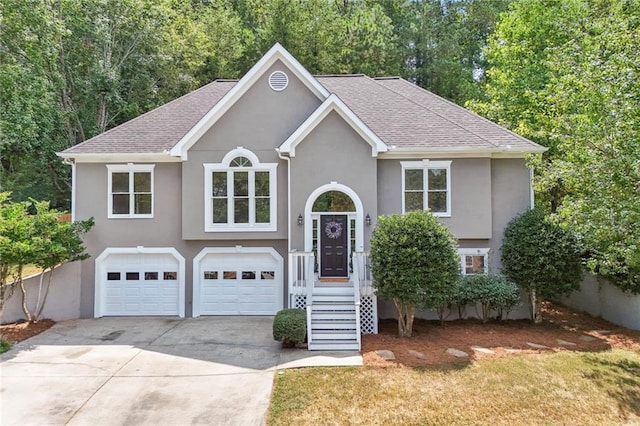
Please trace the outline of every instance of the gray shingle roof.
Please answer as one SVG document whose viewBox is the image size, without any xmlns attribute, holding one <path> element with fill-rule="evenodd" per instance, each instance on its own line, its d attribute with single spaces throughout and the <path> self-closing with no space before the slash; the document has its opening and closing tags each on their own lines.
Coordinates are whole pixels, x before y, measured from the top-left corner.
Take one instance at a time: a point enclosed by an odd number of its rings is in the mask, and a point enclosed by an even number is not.
<svg viewBox="0 0 640 426">
<path fill-rule="evenodd" d="M 91 153 L 161 153 L 173 147 L 235 84 L 235 81 L 217 80 L 198 89 L 109 130 L 62 152 L 66 154 Z"/>
<path fill-rule="evenodd" d="M 330 92 L 334 93 L 374 132 L 388 145 L 403 148 L 445 149 L 449 148 L 498 149 L 509 146 L 515 151 L 540 151 L 540 146 L 451 102 L 429 92 L 403 79 L 394 77 L 373 79 L 362 75 L 339 75 L 335 76 L 317 76 L 318 81 Z M 66 155 L 89 153 L 104 154 L 127 153 L 161 153 L 173 147 L 237 82 L 227 80 L 218 80 L 82 143 L 64 151 Z"/>
<path fill-rule="evenodd" d="M 460 128 L 469 134 L 469 145 L 477 143 L 477 137 L 484 141 L 485 146 L 510 146 L 514 148 L 529 149 L 541 148 L 539 145 L 509 130 L 474 113 L 401 78 L 381 78 L 376 80 L 377 83 L 405 97 L 427 109 L 440 117 L 440 129 L 445 132 L 451 131 L 457 133 L 454 128 Z M 443 136 L 443 140 L 448 140 L 456 144 L 457 140 L 448 139 Z"/>
</svg>

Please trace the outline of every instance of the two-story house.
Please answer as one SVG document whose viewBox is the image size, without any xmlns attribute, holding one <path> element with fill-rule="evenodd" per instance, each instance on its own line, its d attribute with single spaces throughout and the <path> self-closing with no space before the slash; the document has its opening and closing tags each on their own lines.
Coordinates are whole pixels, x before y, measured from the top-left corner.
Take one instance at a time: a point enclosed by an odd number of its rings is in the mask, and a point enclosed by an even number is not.
<svg viewBox="0 0 640 426">
<path fill-rule="evenodd" d="M 148 315 L 190 316 L 213 315 L 272 315 L 284 307 L 308 308 L 309 348 L 359 348 L 360 333 L 377 331 L 377 305 L 366 263 L 370 237 L 378 216 L 430 208 L 459 240 L 462 273 L 483 273 L 500 268 L 499 252 L 504 227 L 511 218 L 532 206 L 531 175 L 524 156 L 544 151 L 542 147 L 398 77 L 373 78 L 363 75 L 313 76 L 281 46 L 277 44 L 241 80 L 218 80 L 58 154 L 73 166 L 72 216 L 76 219 L 94 218 L 96 225 L 84 240 L 92 257 L 81 264 L 81 317 Z"/>
</svg>

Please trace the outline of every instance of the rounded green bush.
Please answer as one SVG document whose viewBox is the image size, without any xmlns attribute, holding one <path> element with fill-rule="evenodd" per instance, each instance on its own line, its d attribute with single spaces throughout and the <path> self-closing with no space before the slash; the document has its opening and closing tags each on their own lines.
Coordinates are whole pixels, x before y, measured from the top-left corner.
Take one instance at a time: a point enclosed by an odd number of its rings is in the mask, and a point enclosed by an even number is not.
<svg viewBox="0 0 640 426">
<path fill-rule="evenodd" d="M 510 281 L 504 276 L 497 274 L 479 275 L 467 275 L 463 277 L 460 283 L 458 298 L 464 303 L 472 303 L 476 302 L 480 304 L 482 311 L 480 315 L 482 321 L 486 323 L 489 320 L 491 311 L 497 313 L 498 319 L 503 319 L 503 314 L 508 315 L 509 311 L 520 303 L 520 293 L 516 284 Z"/>
<path fill-rule="evenodd" d="M 307 331 L 307 324 L 306 311 L 301 309 L 285 309 L 278 312 L 274 318 L 273 325 L 273 336 L 274 340 L 282 342 L 283 346 L 288 347 L 292 347 L 300 343 L 304 343 Z"/>
</svg>

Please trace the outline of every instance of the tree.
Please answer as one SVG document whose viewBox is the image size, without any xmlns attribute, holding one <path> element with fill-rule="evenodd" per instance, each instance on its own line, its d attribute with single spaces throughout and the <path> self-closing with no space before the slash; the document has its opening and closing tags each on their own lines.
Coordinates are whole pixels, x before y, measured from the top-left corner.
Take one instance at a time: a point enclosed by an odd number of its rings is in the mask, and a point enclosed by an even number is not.
<svg viewBox="0 0 640 426">
<path fill-rule="evenodd" d="M 82 241 L 81 236 L 93 226 L 93 219 L 71 223 L 60 220 L 64 213 L 50 208 L 48 202 L 10 202 L 9 193 L 0 193 L 0 312 L 4 306 L 4 303 L 13 295 L 15 288 L 20 288 L 22 295 L 22 307 L 27 320 L 31 322 L 38 322 L 45 305 L 55 268 L 63 263 L 87 258 Z M 32 264 L 42 269 L 35 307 L 30 308 L 27 303 L 27 289 L 23 282 L 23 266 Z M 48 280 L 44 282 L 44 272 L 49 271 Z M 29 210 L 35 210 L 32 215 Z"/>
<path fill-rule="evenodd" d="M 488 35 L 492 32 L 501 12 L 506 10 L 509 0 L 453 0 L 395 1 L 380 0 L 372 2 L 379 4 L 392 21 L 396 38 L 394 57 L 401 66 L 400 75 L 437 94 L 460 104 L 480 96 L 480 83 L 483 79 L 486 64 L 482 49 L 486 44 Z"/>
<path fill-rule="evenodd" d="M 31 239 L 33 235 L 28 213 L 29 203 L 25 202 L 10 202 L 9 198 L 10 194 L 3 191 L 0 195 L 0 313 L 2 312 L 6 301 L 10 299 L 14 293 L 15 289 L 21 285 L 24 265 L 32 261 L 33 248 Z"/>
<path fill-rule="evenodd" d="M 61 216 L 66 213 L 57 210 L 51 209 L 47 201 L 34 202 L 35 214 L 29 217 L 32 223 L 33 235 L 31 239 L 31 259 L 34 265 L 42 269 L 38 290 L 38 296 L 34 307 L 30 308 L 27 303 L 27 290 L 22 279 L 19 284 L 22 294 L 22 305 L 26 318 L 30 322 L 37 322 L 40 318 L 46 302 L 55 269 L 63 263 L 86 259 L 90 256 L 84 252 L 85 248 L 83 244 L 81 236 L 90 230 L 93 225 L 93 219 L 71 223 L 61 220 Z M 45 285 L 44 281 L 45 271 L 48 271 L 48 278 Z"/>
<path fill-rule="evenodd" d="M 452 299 L 459 273 L 459 259 L 454 238 L 448 230 L 430 212 L 411 212 L 403 215 L 392 215 L 380 218 L 371 238 L 371 269 L 378 296 L 393 301 L 398 313 L 398 328 L 400 337 L 411 337 L 416 308 L 437 308 Z"/>
<path fill-rule="evenodd" d="M 637 95 L 640 91 L 640 21 L 638 0 L 614 2 L 598 0 L 521 0 L 514 2 L 492 36 L 486 54 L 490 65 L 485 93 L 486 102 L 478 101 L 470 104 L 476 111 L 549 148 L 542 158 L 533 161 L 537 172 L 536 185 L 537 203 L 555 216 L 562 225 L 578 233 L 588 256 L 586 264 L 589 270 L 606 278 L 623 290 L 632 293 L 640 293 L 640 205 L 637 200 L 640 189 L 640 123 L 640 99 Z"/>
<path fill-rule="evenodd" d="M 502 250 L 503 271 L 506 276 L 529 293 L 531 305 L 531 316 L 534 323 L 538 324 L 542 322 L 540 300 L 555 300 L 559 297 L 578 289 L 582 276 L 582 266 L 578 242 L 574 234 L 551 222 L 540 209 L 532 209 L 516 217 L 510 221 L 505 229 Z"/>
<path fill-rule="evenodd" d="M 555 142 L 558 153 L 548 166 L 563 183 L 566 194 L 557 207 L 557 214 L 563 224 L 570 226 L 580 235 L 588 251 L 587 265 L 590 270 L 606 278 L 624 291 L 640 294 L 640 169 L 640 67 L 640 28 L 639 1 L 619 2 L 592 1 L 571 42 L 557 49 L 548 64 L 554 76 L 548 87 L 548 102 L 552 106 L 548 125 Z M 538 191 L 546 191 L 553 183 L 545 174 L 538 179 Z"/>
</svg>

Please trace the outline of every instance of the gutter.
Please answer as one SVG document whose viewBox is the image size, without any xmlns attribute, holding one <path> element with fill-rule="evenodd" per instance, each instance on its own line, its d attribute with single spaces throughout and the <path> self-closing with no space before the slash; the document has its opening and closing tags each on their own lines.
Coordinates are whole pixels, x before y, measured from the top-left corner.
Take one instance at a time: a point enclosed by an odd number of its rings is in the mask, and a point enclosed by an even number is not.
<svg viewBox="0 0 640 426">
<path fill-rule="evenodd" d="M 291 253 L 291 187 L 290 158 L 282 155 L 279 148 L 275 148 L 275 150 L 281 160 L 287 161 L 287 245 L 287 253 Z"/>
</svg>

